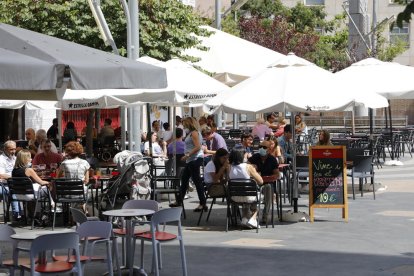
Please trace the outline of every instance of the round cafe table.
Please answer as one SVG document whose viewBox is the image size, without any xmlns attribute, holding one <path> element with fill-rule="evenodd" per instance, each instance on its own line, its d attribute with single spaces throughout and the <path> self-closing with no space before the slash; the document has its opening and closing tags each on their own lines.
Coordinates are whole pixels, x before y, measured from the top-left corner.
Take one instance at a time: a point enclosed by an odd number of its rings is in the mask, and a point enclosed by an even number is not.
<svg viewBox="0 0 414 276">
<path fill-rule="evenodd" d="M 121 267 L 121 272 L 125 271 L 133 275 L 147 275 L 144 270 L 133 265 L 133 260 L 129 257 L 132 256 L 132 241 L 134 230 L 132 224 L 132 219 L 133 217 L 149 215 L 153 214 L 155 210 L 143 209 L 117 209 L 115 210 L 111 210 L 103 212 L 103 215 L 111 217 L 124 217 L 126 224 L 126 232 L 125 237 L 126 241 L 126 257 L 125 266 Z"/>
</svg>

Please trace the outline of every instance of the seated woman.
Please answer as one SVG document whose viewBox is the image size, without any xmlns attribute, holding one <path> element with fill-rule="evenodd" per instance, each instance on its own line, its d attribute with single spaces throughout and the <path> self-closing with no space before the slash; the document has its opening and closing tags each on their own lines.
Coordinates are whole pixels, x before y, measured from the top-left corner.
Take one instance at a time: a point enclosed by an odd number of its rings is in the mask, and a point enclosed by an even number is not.
<svg viewBox="0 0 414 276">
<path fill-rule="evenodd" d="M 241 149 L 233 149 L 230 154 L 229 161 L 230 161 L 229 172 L 229 179 L 248 179 L 253 178 L 259 185 L 263 184 L 263 180 L 256 170 L 251 164 L 243 163 L 244 156 L 245 152 Z M 257 198 L 234 196 L 232 200 L 243 203 L 242 214 L 242 225 L 249 227 L 255 228 L 259 227 L 257 223 L 257 204 L 252 204 Z"/>
<path fill-rule="evenodd" d="M 330 140 L 330 134 L 327 130 L 323 129 L 325 130 L 321 130 L 319 136 L 319 140 L 317 144 L 316 144 L 317 146 L 326 145 L 331 146 L 333 145 Z"/>
<path fill-rule="evenodd" d="M 162 145 L 159 144 L 157 140 L 158 136 L 156 132 L 151 132 L 152 150 L 152 156 L 155 157 L 166 157 L 167 151 L 166 146 L 166 142 L 164 141 L 162 141 Z M 150 155 L 149 148 L 149 141 L 148 141 L 144 143 L 144 154 L 148 156 Z"/>
<path fill-rule="evenodd" d="M 84 182 L 84 190 L 86 196 L 88 188 L 87 185 L 89 182 L 89 172 L 90 164 L 85 160 L 78 157 L 83 153 L 83 149 L 82 145 L 78 142 L 71 141 L 65 145 L 65 160 L 61 164 L 57 172 L 57 176 L 66 178 L 79 179 Z M 84 210 L 86 211 L 84 204 Z"/>
<path fill-rule="evenodd" d="M 271 143 L 269 143 L 269 148 L 268 150 L 270 155 L 274 156 L 279 162 L 279 164 L 283 164 L 284 163 L 283 156 L 281 148 L 278 143 L 278 139 L 275 137 L 271 137 L 267 140 Z"/>
<path fill-rule="evenodd" d="M 31 158 L 31 154 L 29 150 L 23 149 L 17 153 L 15 165 L 12 171 L 12 177 L 28 177 L 32 180 L 33 184 L 33 189 L 37 195 L 38 198 L 47 198 L 49 195 L 48 188 L 50 184 L 48 181 L 43 181 L 31 167 L 30 169 Z M 28 209 L 34 209 L 34 206 L 30 205 Z M 28 200 L 30 196 L 24 196 Z M 33 213 L 33 212 L 29 212 L 29 215 Z M 51 204 L 54 204 L 51 199 Z"/>
<path fill-rule="evenodd" d="M 223 148 L 219 148 L 216 152 L 212 160 L 208 162 L 204 169 L 204 182 L 210 196 L 216 196 L 221 195 L 225 196 L 225 191 L 223 185 L 213 185 L 216 184 L 225 184 L 228 175 L 229 165 L 229 154 L 227 150 Z"/>
</svg>

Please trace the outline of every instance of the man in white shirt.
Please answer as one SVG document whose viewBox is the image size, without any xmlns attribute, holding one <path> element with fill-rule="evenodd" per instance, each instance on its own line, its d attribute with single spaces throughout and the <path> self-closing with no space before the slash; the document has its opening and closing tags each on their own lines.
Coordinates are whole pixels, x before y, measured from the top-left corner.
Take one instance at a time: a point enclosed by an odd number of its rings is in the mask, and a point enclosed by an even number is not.
<svg viewBox="0 0 414 276">
<path fill-rule="evenodd" d="M 1 188 L 3 196 L 4 195 L 8 194 L 7 179 L 11 177 L 12 171 L 14 167 L 16 159 L 16 142 L 9 140 L 4 143 L 4 152 L 0 156 L 0 180 L 4 186 L 4 191 L 2 186 Z M 13 215 L 15 219 L 20 219 L 20 210 L 18 202 L 13 202 L 12 207 Z"/>
</svg>

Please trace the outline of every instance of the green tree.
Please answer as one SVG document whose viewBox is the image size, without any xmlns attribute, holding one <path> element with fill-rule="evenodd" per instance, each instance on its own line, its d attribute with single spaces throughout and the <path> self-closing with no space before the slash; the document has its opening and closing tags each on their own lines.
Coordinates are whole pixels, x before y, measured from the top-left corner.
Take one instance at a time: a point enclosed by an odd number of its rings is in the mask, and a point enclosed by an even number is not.
<svg viewBox="0 0 414 276">
<path fill-rule="evenodd" d="M 106 46 L 101 38 L 96 24 L 86 0 L 51 0 L 1 0 L 0 5 L 0 22 L 17 26 L 103 50 L 110 51 L 110 47 Z M 191 34 L 204 36 L 209 34 L 204 30 L 197 27 L 203 24 L 203 20 L 188 7 L 177 0 L 139 0 L 140 20 L 140 55 L 148 55 L 163 60 L 167 60 L 177 56 L 181 57 L 180 53 L 182 49 L 198 45 L 200 40 Z M 121 54 L 126 55 L 126 20 L 121 6 L 118 0 L 107 0 L 102 2 L 102 9 L 116 44 L 121 50 Z M 186 59 L 191 57 L 182 57 Z"/>
</svg>

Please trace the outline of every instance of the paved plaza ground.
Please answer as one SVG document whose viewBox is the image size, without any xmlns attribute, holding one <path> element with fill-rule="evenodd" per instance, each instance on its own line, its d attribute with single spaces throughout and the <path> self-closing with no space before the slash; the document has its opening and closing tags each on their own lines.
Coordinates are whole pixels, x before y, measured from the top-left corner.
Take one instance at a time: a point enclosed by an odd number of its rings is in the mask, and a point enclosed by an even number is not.
<svg viewBox="0 0 414 276">
<path fill-rule="evenodd" d="M 357 194 L 356 200 L 352 200 L 352 195 L 348 195 L 349 203 L 349 222 L 343 222 L 340 209 L 315 209 L 315 222 L 283 223 L 277 222 L 274 228 L 261 228 L 258 235 L 255 230 L 235 229 L 225 232 L 225 217 L 226 207 L 224 203 L 215 204 L 210 220 L 207 224 L 204 219 L 200 227 L 195 226 L 199 215 L 191 211 L 197 204 L 197 196 L 195 192 L 191 193 L 191 198 L 186 200 L 187 219 L 183 220 L 185 245 L 188 269 L 188 275 L 352 275 L 405 276 L 414 275 L 414 180 L 414 160 L 406 156 L 402 159 L 404 166 L 385 167 L 376 170 L 376 182 L 386 186 L 385 191 L 378 191 L 376 201 L 371 192 L 364 193 L 364 198 Z M 182 275 L 178 242 L 162 245 L 164 265 L 160 275 Z M 86 268 L 86 275 L 102 275 L 106 269 L 105 264 L 89 264 Z M 302 194 L 299 203 L 299 210 L 308 213 L 308 196 Z M 151 250 L 148 244 L 145 255 L 146 268 L 151 268 Z M 139 263 L 139 250 L 137 245 L 135 264 Z M 15 229 L 19 231 L 31 231 L 26 227 Z M 162 207 L 167 209 L 167 202 L 162 202 Z M 284 209 L 289 211 L 290 207 L 287 203 Z"/>
</svg>

